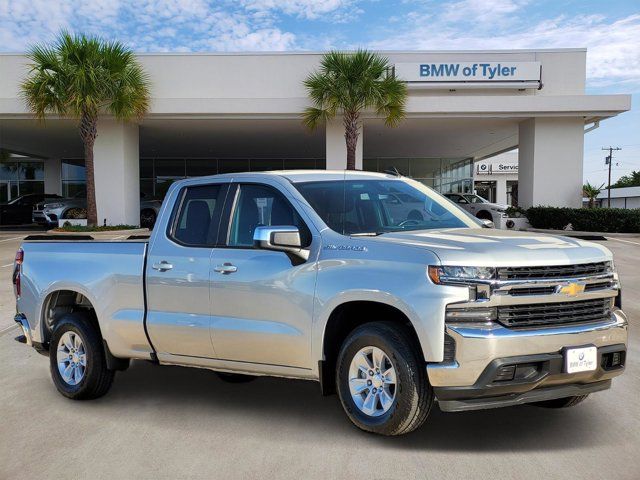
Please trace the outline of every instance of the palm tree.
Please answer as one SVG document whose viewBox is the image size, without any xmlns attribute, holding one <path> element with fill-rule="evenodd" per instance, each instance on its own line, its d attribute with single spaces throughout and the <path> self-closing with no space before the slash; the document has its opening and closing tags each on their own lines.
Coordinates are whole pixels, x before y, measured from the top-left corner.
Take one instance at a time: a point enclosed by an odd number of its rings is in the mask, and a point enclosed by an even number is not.
<svg viewBox="0 0 640 480">
<path fill-rule="evenodd" d="M 583 185 L 583 196 L 588 197 L 588 207 L 593 209 L 595 200 L 600 193 L 604 186 L 604 182 L 600 187 L 596 187 L 588 182 Z"/>
<path fill-rule="evenodd" d="M 96 37 L 89 37 L 82 34 L 73 35 L 63 31 L 52 46 L 40 45 L 33 46 L 27 54 L 32 63 L 30 73 L 21 84 L 21 91 L 28 108 L 39 119 L 43 121 L 47 113 L 78 119 L 80 137 L 84 146 L 87 188 L 87 220 L 90 225 L 97 225 L 97 214 L 95 191 L 93 148 L 98 131 L 98 119 L 101 114 L 111 115 L 122 121 L 141 119 L 149 109 L 149 84 L 148 77 L 136 60 L 132 51 L 117 41 L 108 42 Z"/>
<path fill-rule="evenodd" d="M 347 53 L 332 51 L 324 55 L 318 71 L 309 75 L 304 84 L 313 103 L 312 107 L 306 108 L 303 115 L 303 122 L 309 129 L 315 129 L 323 122 L 341 113 L 345 131 L 345 137 L 347 152 L 347 169 L 355 170 L 355 155 L 361 122 L 361 115 L 364 110 L 375 110 L 376 114 L 383 116 L 387 126 L 395 126 L 404 118 L 407 93 L 406 85 L 392 75 L 388 59 L 375 53 L 359 49 L 356 53 Z"/>
</svg>

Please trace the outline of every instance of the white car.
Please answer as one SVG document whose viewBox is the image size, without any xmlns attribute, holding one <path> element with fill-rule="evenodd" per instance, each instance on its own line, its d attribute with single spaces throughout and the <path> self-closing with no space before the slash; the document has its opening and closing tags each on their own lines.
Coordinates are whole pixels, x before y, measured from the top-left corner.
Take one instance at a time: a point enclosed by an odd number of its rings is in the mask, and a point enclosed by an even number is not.
<svg viewBox="0 0 640 480">
<path fill-rule="evenodd" d="M 502 224 L 501 219 L 509 218 L 506 212 L 509 207 L 508 205 L 492 203 L 481 197 L 475 194 L 448 193 L 443 195 L 452 201 L 462 208 L 481 220 L 491 220 L 497 228 Z"/>
</svg>

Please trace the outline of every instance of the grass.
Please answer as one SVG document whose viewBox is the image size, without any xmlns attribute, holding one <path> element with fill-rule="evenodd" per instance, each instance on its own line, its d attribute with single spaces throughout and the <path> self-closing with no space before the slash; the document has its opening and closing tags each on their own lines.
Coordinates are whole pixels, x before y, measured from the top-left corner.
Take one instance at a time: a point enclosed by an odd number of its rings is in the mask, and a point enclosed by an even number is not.
<svg viewBox="0 0 640 480">
<path fill-rule="evenodd" d="M 59 232 L 98 232 L 111 231 L 126 230 L 139 229 L 140 227 L 133 225 L 120 225 L 98 226 L 65 225 L 67 226 L 55 228 L 54 231 Z"/>
</svg>

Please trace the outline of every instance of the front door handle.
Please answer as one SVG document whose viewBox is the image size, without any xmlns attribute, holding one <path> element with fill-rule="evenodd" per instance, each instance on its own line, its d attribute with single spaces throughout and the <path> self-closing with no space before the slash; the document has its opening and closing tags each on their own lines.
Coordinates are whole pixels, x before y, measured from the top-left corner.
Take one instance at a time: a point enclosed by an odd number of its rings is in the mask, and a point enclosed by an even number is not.
<svg viewBox="0 0 640 480">
<path fill-rule="evenodd" d="M 173 269 L 173 265 L 164 260 L 160 262 L 153 264 L 152 267 L 155 270 L 162 272 Z"/>
<path fill-rule="evenodd" d="M 215 266 L 213 271 L 224 274 L 228 274 L 233 273 L 237 271 L 237 267 L 234 265 L 230 263 L 223 263 L 225 264 Z"/>
</svg>

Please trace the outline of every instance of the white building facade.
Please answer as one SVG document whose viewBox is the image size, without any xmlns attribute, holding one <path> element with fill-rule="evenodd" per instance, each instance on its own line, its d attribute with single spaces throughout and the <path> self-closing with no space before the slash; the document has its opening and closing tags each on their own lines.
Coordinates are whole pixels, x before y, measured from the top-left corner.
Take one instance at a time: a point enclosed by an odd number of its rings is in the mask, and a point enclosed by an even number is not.
<svg viewBox="0 0 640 480">
<path fill-rule="evenodd" d="M 517 198 L 519 206 L 543 205 L 581 206 L 583 147 L 585 130 L 630 108 L 630 95 L 585 95 L 586 49 L 556 49 L 552 50 L 384 52 L 397 76 L 408 83 L 407 117 L 398 128 L 389 128 L 372 112 L 365 113 L 357 154 L 357 168 L 378 171 L 395 169 L 443 192 L 471 192 L 482 174 L 476 172 L 483 159 L 518 148 Z M 140 123 L 121 123 L 109 118 L 101 118 L 95 148 L 96 190 L 99 222 L 138 224 L 140 193 L 161 198 L 171 182 L 179 178 L 236 171 L 309 168 L 343 169 L 347 163 L 343 127 L 338 119 L 311 133 L 301 124 L 301 113 L 309 103 L 302 81 L 318 67 L 322 53 L 263 53 L 259 54 L 142 54 L 137 57 L 151 78 L 152 104 L 148 116 Z M 22 55 L 0 55 L 0 147 L 5 152 L 0 173 L 0 200 L 35 191 L 71 196 L 84 188 L 82 146 L 73 120 L 52 117 L 42 124 L 34 120 L 19 95 L 19 83 L 28 72 L 28 60 Z M 497 201 L 507 203 L 506 182 L 503 190 L 495 192 Z"/>
</svg>

